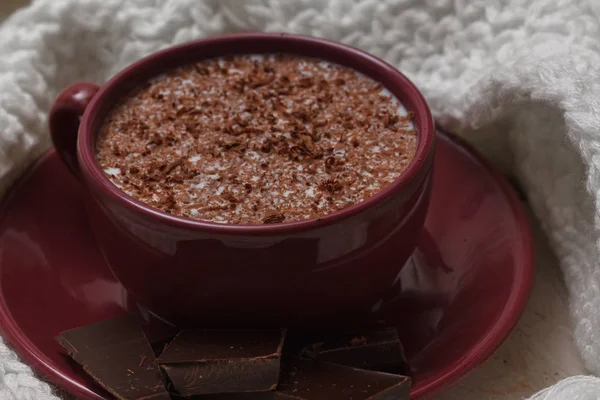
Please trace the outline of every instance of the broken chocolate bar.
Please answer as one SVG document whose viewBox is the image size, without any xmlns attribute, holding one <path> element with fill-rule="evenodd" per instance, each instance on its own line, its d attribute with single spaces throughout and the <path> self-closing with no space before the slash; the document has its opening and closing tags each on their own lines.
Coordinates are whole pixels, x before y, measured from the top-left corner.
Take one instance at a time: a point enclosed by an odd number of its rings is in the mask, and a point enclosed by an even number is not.
<svg viewBox="0 0 600 400">
<path fill-rule="evenodd" d="M 281 356 L 285 330 L 188 330 L 180 332 L 167 347 L 156 361 L 166 373 L 177 393 L 184 396 L 225 393 L 270 391 L 275 389 L 278 383 Z"/>
<path fill-rule="evenodd" d="M 329 332 L 321 333 L 308 333 L 292 335 L 291 341 L 296 342 L 295 346 L 300 356 L 353 367 L 377 371 L 399 374 L 407 373 L 408 369 L 404 354 L 403 348 L 395 328 L 385 328 L 360 331 L 348 331 L 340 333 Z"/>
<path fill-rule="evenodd" d="M 403 376 L 355 368 L 329 363 L 305 359 L 295 358 L 284 360 L 281 380 L 277 392 L 292 399 L 305 400 L 343 400 L 347 399 L 358 400 L 409 400 L 410 378 Z"/>
<path fill-rule="evenodd" d="M 154 354 L 144 335 L 142 328 L 134 316 L 124 316 L 73 329 L 59 334 L 56 338 L 57 342 L 66 349 L 69 355 L 99 384 L 110 393 L 120 400 L 165 400 L 171 399 L 164 386 L 164 378 L 158 366 L 154 363 L 155 359 Z"/>
<path fill-rule="evenodd" d="M 266 392 L 259 392 L 237 393 L 226 393 L 210 395 L 205 395 L 190 397 L 184 397 L 174 396 L 174 400 L 183 400 L 187 399 L 196 400 L 297 400 L 297 397 L 293 397 L 274 391 L 268 391 Z"/>
</svg>

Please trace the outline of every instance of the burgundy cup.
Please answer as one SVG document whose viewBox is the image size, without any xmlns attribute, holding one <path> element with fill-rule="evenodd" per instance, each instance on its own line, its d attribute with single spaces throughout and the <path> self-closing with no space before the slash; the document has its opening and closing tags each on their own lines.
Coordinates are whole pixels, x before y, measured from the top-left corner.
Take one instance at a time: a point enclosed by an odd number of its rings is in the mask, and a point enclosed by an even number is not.
<svg viewBox="0 0 600 400">
<path fill-rule="evenodd" d="M 57 97 L 50 114 L 50 130 L 56 149 L 66 164 L 88 190 L 87 206 L 89 219 L 100 248 L 116 276 L 141 306 L 180 327 L 249 324 L 286 326 L 354 318 L 376 307 L 392 288 L 397 275 L 414 250 L 428 208 L 434 147 L 434 123 L 426 102 L 415 86 L 394 67 L 362 51 L 327 40 L 284 34 L 250 33 L 214 37 L 170 48 L 152 55 L 130 66 L 101 87 L 88 83 L 74 84 Z M 149 79 L 173 68 L 204 59 L 234 54 L 260 54 L 287 53 L 317 58 L 350 67 L 381 83 L 415 115 L 414 122 L 419 137 L 416 155 L 405 172 L 393 183 L 366 201 L 322 217 L 303 221 L 260 225 L 231 225 L 197 221 L 164 213 L 132 198 L 111 183 L 97 163 L 95 156 L 95 141 L 101 125 L 111 108 L 135 88 Z"/>
</svg>

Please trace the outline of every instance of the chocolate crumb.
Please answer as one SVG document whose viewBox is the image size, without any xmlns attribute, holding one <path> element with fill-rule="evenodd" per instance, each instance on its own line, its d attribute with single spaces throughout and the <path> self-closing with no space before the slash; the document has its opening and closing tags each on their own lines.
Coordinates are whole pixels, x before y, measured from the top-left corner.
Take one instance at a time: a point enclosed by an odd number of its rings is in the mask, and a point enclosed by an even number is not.
<svg viewBox="0 0 600 400">
<path fill-rule="evenodd" d="M 387 114 L 385 118 L 384 124 L 386 128 L 390 128 L 394 126 L 399 120 L 399 116 L 396 114 Z"/>
<path fill-rule="evenodd" d="M 268 76 L 263 78 L 251 84 L 252 88 L 259 88 L 259 87 L 267 85 L 271 83 L 275 80 L 275 76 L 274 75 L 270 75 Z"/>
<path fill-rule="evenodd" d="M 181 165 L 182 165 L 183 161 L 182 159 L 177 159 L 169 164 L 165 167 L 163 172 L 166 174 L 167 174 L 171 173 L 174 169 Z"/>
<path fill-rule="evenodd" d="M 351 339 L 350 344 L 352 346 L 364 345 L 368 344 L 368 339 L 364 336 L 360 336 L 362 337 L 355 337 Z"/>
<path fill-rule="evenodd" d="M 331 192 L 329 193 L 334 193 L 341 190 L 343 186 L 342 186 L 340 182 L 339 182 L 334 179 L 328 179 L 319 183 L 319 188 L 324 191 Z"/>
<path fill-rule="evenodd" d="M 200 74 L 200 75 L 205 76 L 209 74 L 209 70 L 206 66 L 201 63 L 198 63 L 194 65 L 195 70 Z"/>
<path fill-rule="evenodd" d="M 301 78 L 298 82 L 298 86 L 302 88 L 308 88 L 312 86 L 313 86 L 314 82 L 313 82 L 312 78 L 308 77 L 303 77 L 305 78 Z"/>
<path fill-rule="evenodd" d="M 285 215 L 281 213 L 270 213 L 264 217 L 263 222 L 264 223 L 266 224 L 279 223 L 283 222 L 285 219 Z"/>
<path fill-rule="evenodd" d="M 229 191 L 224 191 L 226 192 L 222 193 L 222 197 L 226 200 L 232 203 L 238 203 L 239 201 L 235 196 L 234 194 Z"/>
</svg>

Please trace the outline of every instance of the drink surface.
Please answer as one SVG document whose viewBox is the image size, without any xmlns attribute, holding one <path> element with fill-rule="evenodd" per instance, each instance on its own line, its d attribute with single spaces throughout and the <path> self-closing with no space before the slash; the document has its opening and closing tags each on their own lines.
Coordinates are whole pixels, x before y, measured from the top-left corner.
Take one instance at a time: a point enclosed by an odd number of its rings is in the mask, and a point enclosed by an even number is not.
<svg viewBox="0 0 600 400">
<path fill-rule="evenodd" d="M 348 68 L 319 60 L 278 54 L 261 56 L 255 55 L 213 59 L 175 69 L 155 78 L 133 92 L 113 109 L 102 126 L 96 147 L 97 161 L 112 182 L 129 195 L 150 206 L 172 214 L 198 220 L 236 224 L 259 224 L 295 221 L 321 216 L 364 201 L 394 181 L 414 158 L 417 140 L 411 117 L 402 104 L 377 82 Z"/>
</svg>

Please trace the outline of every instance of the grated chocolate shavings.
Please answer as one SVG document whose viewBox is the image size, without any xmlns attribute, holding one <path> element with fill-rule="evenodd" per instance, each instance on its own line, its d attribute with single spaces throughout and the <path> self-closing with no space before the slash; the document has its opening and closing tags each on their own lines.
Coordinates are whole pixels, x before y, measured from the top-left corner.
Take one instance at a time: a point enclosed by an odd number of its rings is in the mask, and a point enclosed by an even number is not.
<svg viewBox="0 0 600 400">
<path fill-rule="evenodd" d="M 408 165 L 416 151 L 416 136 L 410 113 L 378 83 L 347 68 L 318 60 L 285 55 L 241 56 L 208 60 L 173 70 L 152 80 L 135 91 L 112 111 L 103 125 L 97 144 L 97 160 L 111 181 L 128 194 L 151 206 L 170 213 L 194 219 L 236 224 L 269 224 L 319 217 L 365 200 L 395 180 Z"/>
<path fill-rule="evenodd" d="M 263 222 L 264 223 L 266 224 L 279 223 L 283 222 L 285 219 L 285 215 L 281 213 L 279 213 L 273 212 L 275 213 L 270 213 L 264 217 Z"/>
<path fill-rule="evenodd" d="M 334 179 L 329 178 L 331 179 L 325 179 L 327 180 L 320 182 L 318 188 L 325 192 L 334 193 L 341 190 L 342 186 L 339 182 Z"/>
</svg>

